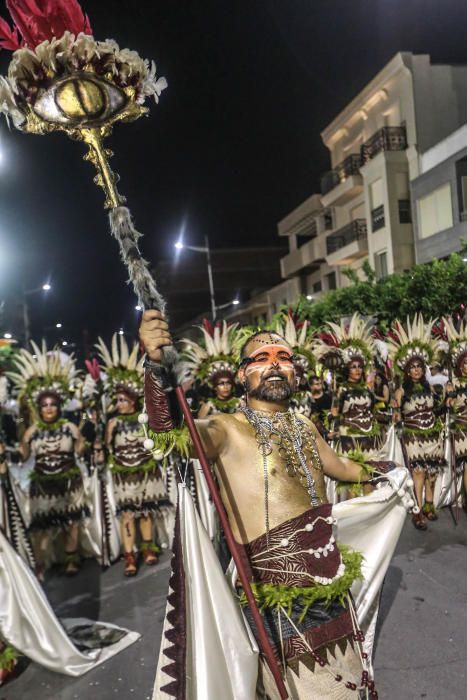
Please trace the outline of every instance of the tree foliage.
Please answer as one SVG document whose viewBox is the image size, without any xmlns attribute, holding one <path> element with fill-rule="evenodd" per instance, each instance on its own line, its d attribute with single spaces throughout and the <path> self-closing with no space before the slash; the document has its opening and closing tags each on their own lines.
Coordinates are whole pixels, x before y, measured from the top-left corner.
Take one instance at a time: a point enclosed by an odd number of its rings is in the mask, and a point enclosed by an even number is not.
<svg viewBox="0 0 467 700">
<path fill-rule="evenodd" d="M 404 319 L 420 311 L 426 318 L 462 313 L 463 305 L 467 305 L 467 265 L 460 254 L 454 254 L 445 260 L 434 260 L 430 263 L 416 265 L 408 271 L 400 274 L 393 274 L 377 281 L 369 263 L 363 266 L 364 280 L 359 279 L 351 271 L 346 273 L 353 283 L 348 287 L 329 291 L 316 301 L 309 301 L 305 297 L 301 297 L 294 310 L 300 318 L 309 320 L 312 329 L 321 328 L 325 322 L 337 320 L 343 316 L 349 316 L 357 311 L 366 316 L 375 316 L 382 330 L 387 330 L 396 318 Z"/>
</svg>

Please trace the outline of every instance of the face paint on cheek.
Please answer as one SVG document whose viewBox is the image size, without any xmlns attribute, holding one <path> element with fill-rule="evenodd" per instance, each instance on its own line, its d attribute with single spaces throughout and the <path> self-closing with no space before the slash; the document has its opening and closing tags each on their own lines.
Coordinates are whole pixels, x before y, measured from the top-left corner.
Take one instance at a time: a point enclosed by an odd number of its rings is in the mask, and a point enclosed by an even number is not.
<svg viewBox="0 0 467 700">
<path fill-rule="evenodd" d="M 248 376 L 254 372 L 262 372 L 266 369 L 268 369 L 273 365 L 283 372 L 287 372 L 294 368 L 292 359 L 292 355 L 289 348 L 285 345 L 269 344 L 271 345 L 264 345 L 256 350 L 250 355 L 248 364 L 244 372 Z"/>
</svg>

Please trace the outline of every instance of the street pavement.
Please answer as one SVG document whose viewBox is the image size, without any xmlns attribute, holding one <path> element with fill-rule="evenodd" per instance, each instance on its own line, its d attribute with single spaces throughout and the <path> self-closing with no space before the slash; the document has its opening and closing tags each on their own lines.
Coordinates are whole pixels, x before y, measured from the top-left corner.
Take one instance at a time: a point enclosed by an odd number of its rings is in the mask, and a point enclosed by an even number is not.
<svg viewBox="0 0 467 700">
<path fill-rule="evenodd" d="M 452 700 L 467 697 L 467 516 L 461 511 L 459 515 L 459 526 L 454 527 L 450 512 L 444 509 L 438 522 L 431 524 L 427 533 L 417 532 L 407 520 L 394 557 L 387 573 L 382 596 L 374 662 L 377 686 L 381 700 L 411 700 L 419 697 L 428 700 Z M 170 568 L 170 555 L 166 552 L 157 567 L 141 569 L 136 579 L 124 579 L 122 561 L 103 573 L 94 562 L 88 561 L 80 574 L 72 579 L 55 576 L 46 581 L 46 592 L 59 617 L 85 617 L 111 622 L 141 633 L 142 639 L 82 678 L 71 678 L 49 672 L 30 662 L 19 677 L 0 690 L 0 700 L 87 700 L 93 697 L 103 700 L 151 700 L 158 651 L 165 608 L 165 599 Z"/>
</svg>

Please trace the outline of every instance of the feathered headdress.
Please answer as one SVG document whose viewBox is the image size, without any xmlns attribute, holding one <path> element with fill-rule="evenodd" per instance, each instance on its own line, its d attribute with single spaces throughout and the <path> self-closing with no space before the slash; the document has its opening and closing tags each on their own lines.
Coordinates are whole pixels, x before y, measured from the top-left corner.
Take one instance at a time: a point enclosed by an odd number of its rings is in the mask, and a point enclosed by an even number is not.
<svg viewBox="0 0 467 700">
<path fill-rule="evenodd" d="M 202 343 L 197 343 L 187 338 L 182 339 L 183 347 L 183 364 L 190 372 L 194 376 L 201 381 L 212 385 L 219 376 L 224 375 L 235 379 L 239 357 L 239 353 L 243 340 L 243 334 L 236 323 L 229 326 L 225 320 L 213 328 L 209 322 L 204 319 L 203 324 L 199 327 L 202 333 Z"/>
<path fill-rule="evenodd" d="M 364 367 L 368 367 L 371 362 L 374 349 L 374 341 L 371 331 L 371 322 L 365 321 L 358 313 L 354 313 L 349 324 L 341 320 L 340 324 L 329 322 L 327 324 L 328 331 L 322 334 L 313 344 L 313 350 L 318 360 L 322 361 L 330 353 L 338 353 L 342 361 L 346 365 L 355 360 L 360 360 Z"/>
<path fill-rule="evenodd" d="M 443 318 L 444 330 L 448 340 L 451 357 L 452 366 L 455 372 L 458 376 L 462 375 L 462 366 L 464 361 L 467 357 L 467 324 L 463 321 L 460 322 L 457 330 L 452 318 Z"/>
<path fill-rule="evenodd" d="M 313 341 L 309 334 L 309 321 L 302 322 L 295 318 L 290 310 L 284 321 L 277 321 L 275 328 L 276 332 L 285 339 L 288 344 L 292 347 L 294 354 L 294 364 L 306 375 L 311 374 L 315 368 L 315 358 L 313 352 Z"/>
<path fill-rule="evenodd" d="M 56 349 L 48 351 L 44 340 L 40 348 L 36 343 L 31 342 L 33 353 L 21 348 L 15 355 L 13 359 L 15 371 L 8 372 L 7 376 L 11 379 L 20 398 L 25 397 L 32 405 L 37 404 L 41 396 L 48 393 L 56 395 L 62 403 L 71 397 L 73 385 L 78 375 L 74 358 Z"/>
<path fill-rule="evenodd" d="M 421 361 L 426 365 L 430 365 L 440 350 L 440 341 L 432 336 L 433 319 L 426 322 L 421 314 L 416 314 L 412 320 L 407 316 L 405 329 L 400 320 L 396 320 L 388 334 L 387 341 L 391 358 L 394 364 L 394 368 L 401 374 L 407 371 L 409 365 L 413 360 L 417 359 Z"/>
<path fill-rule="evenodd" d="M 104 383 L 105 388 L 109 394 L 113 395 L 120 391 L 127 393 L 137 398 L 143 395 L 144 373 L 143 365 L 144 361 L 144 357 L 138 358 L 139 350 L 139 345 L 135 342 L 130 350 L 124 337 L 121 335 L 114 334 L 112 338 L 111 347 L 109 350 L 101 338 L 99 338 L 96 347 L 102 362 L 102 369 L 105 374 Z"/>
</svg>

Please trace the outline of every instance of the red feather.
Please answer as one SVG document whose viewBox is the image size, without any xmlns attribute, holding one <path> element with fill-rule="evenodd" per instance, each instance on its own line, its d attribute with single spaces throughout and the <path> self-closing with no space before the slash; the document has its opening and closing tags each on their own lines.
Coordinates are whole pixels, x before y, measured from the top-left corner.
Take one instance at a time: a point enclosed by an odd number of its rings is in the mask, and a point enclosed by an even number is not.
<svg viewBox="0 0 467 700">
<path fill-rule="evenodd" d="M 0 16 L 0 48 L 1 48 L 13 51 L 17 50 L 21 45 L 17 30 L 16 28 L 11 29 L 7 22 L 2 18 Z"/>
<path fill-rule="evenodd" d="M 14 24 L 12 31 L 5 21 L 1 19 L 0 30 L 0 48 L 15 50 L 21 46 L 26 46 L 32 49 L 45 40 L 50 40 L 54 38 L 60 38 L 67 30 L 75 35 L 82 33 L 90 35 L 92 31 L 89 19 L 84 13 L 77 0 L 6 0 L 6 5 Z M 18 32 L 22 36 L 19 42 Z"/>
<path fill-rule="evenodd" d="M 100 378 L 100 368 L 98 363 L 96 359 L 94 357 L 91 361 L 86 359 L 85 362 L 86 367 L 89 373 L 96 383 Z"/>
<path fill-rule="evenodd" d="M 203 319 L 202 321 L 202 325 L 208 334 L 213 338 L 214 330 L 212 323 L 207 319 Z"/>
</svg>

